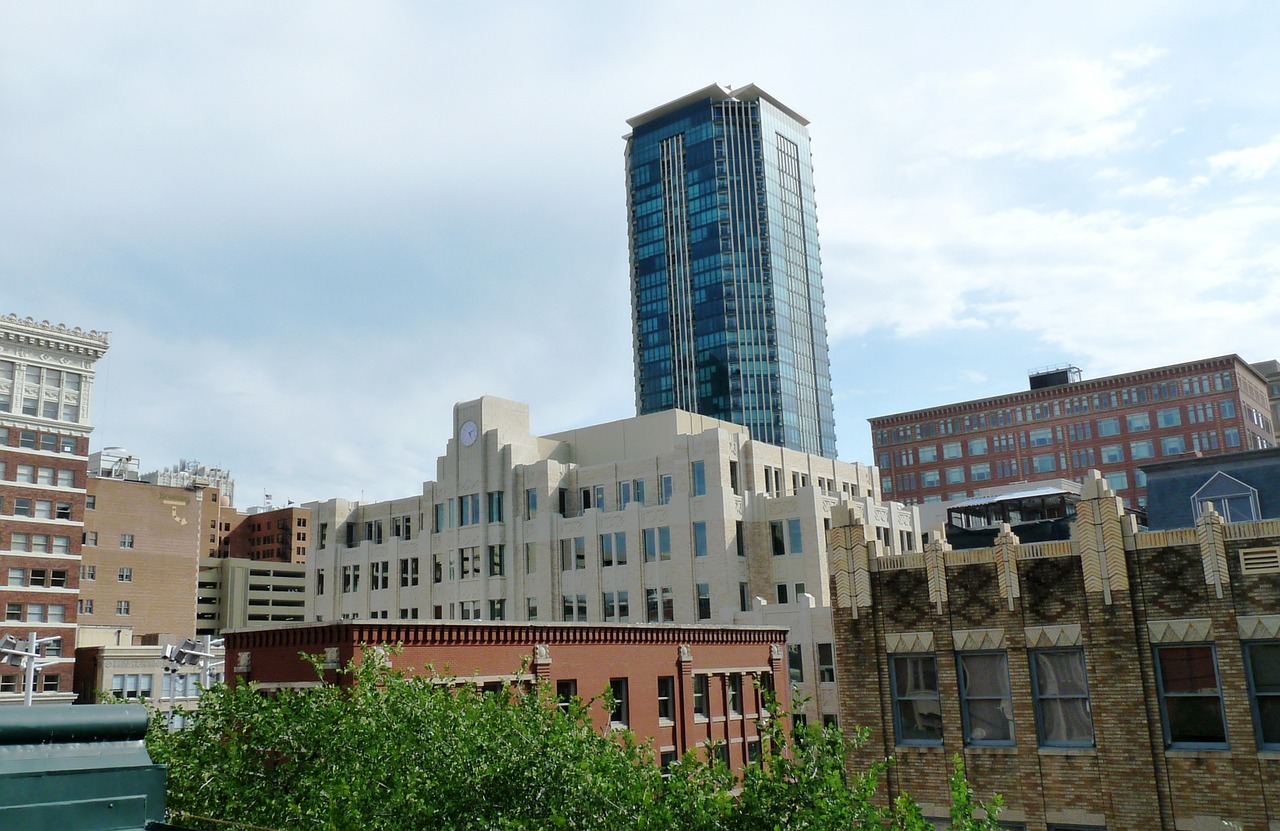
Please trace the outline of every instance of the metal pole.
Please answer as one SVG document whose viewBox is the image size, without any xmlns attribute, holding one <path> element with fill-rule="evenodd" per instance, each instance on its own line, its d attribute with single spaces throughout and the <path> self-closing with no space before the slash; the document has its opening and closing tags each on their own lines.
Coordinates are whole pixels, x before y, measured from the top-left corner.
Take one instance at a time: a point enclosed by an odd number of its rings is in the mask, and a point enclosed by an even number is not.
<svg viewBox="0 0 1280 831">
<path fill-rule="evenodd" d="M 206 656 L 211 655 L 211 648 L 212 636 L 206 635 L 201 640 L 201 652 L 206 654 L 200 658 L 200 685 L 202 691 L 209 687 L 209 671 L 211 658 Z"/>
<path fill-rule="evenodd" d="M 37 632 L 31 630 L 27 644 L 26 652 L 31 653 L 24 657 L 25 679 L 24 706 L 32 706 L 33 698 L 35 679 L 37 644 Z"/>
</svg>

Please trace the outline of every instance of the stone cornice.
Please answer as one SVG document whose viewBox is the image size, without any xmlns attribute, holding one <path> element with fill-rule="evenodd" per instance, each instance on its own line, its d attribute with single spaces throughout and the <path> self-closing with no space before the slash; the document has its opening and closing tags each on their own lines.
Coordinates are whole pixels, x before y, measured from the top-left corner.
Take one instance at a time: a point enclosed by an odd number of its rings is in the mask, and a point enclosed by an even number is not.
<svg viewBox="0 0 1280 831">
<path fill-rule="evenodd" d="M 97 359 L 109 348 L 109 333 L 94 330 L 86 331 L 44 321 L 37 321 L 32 317 L 20 318 L 15 314 L 0 315 L 0 340 L 41 348 L 52 349 L 70 353 L 90 355 Z"/>
</svg>

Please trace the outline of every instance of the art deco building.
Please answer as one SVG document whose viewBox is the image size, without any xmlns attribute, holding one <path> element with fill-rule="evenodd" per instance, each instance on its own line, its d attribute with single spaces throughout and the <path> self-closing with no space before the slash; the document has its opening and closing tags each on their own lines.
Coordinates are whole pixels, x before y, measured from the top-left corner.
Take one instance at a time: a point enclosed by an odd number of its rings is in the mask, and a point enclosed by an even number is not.
<svg viewBox="0 0 1280 831">
<path fill-rule="evenodd" d="M 642 415 L 675 408 L 746 426 L 756 440 L 832 459 L 836 454 L 833 408 L 809 137 L 804 118 L 753 84 L 733 91 L 715 84 L 630 119 L 626 147 L 637 412 Z"/>
<path fill-rule="evenodd" d="M 891 551 L 918 551 L 920 540 L 916 510 L 880 500 L 873 469 L 754 441 L 744 427 L 675 409 L 546 436 L 530 434 L 528 406 L 488 397 L 455 406 L 455 436 L 438 462 L 436 480 L 424 483 L 421 495 L 368 505 L 337 499 L 310 504 L 312 528 L 307 555 L 307 621 L 362 620 L 489 620 L 611 623 L 778 625 L 789 627 L 788 666 L 793 681 L 809 699 L 808 716 L 835 719 L 835 687 L 825 551 L 827 528 L 859 517 Z"/>
<path fill-rule="evenodd" d="M 34 630 L 40 638 L 58 638 L 44 647 L 44 657 L 55 661 L 37 675 L 34 696 L 36 701 L 65 702 L 72 698 L 72 659 L 76 645 L 79 574 L 86 502 L 86 483 L 89 435 L 92 429 L 90 405 L 95 363 L 108 350 L 108 335 L 9 315 L 0 317 L 0 567 L 0 594 L 3 598 L 5 615 L 0 632 L 25 641 Z M 0 702 L 22 701 L 23 679 L 20 669 L 0 663 Z"/>
</svg>

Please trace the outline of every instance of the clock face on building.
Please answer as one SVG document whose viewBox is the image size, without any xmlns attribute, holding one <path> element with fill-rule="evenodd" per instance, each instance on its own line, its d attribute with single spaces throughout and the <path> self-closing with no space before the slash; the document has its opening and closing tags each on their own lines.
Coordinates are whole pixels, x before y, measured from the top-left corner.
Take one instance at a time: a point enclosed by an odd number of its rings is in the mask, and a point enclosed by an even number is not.
<svg viewBox="0 0 1280 831">
<path fill-rule="evenodd" d="M 459 432 L 459 436 L 461 443 L 465 446 L 471 446 L 478 439 L 478 428 L 474 421 L 468 420 L 461 425 Z"/>
</svg>

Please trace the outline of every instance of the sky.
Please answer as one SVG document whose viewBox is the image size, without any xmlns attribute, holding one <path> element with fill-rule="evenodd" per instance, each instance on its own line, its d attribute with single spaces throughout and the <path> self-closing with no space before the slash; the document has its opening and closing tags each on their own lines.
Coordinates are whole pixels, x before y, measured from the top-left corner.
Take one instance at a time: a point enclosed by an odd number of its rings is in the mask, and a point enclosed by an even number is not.
<svg viewBox="0 0 1280 831">
<path fill-rule="evenodd" d="M 758 85 L 810 120 L 840 459 L 871 463 L 869 417 L 1025 389 L 1028 369 L 1071 363 L 1088 378 L 1235 352 L 1250 361 L 1280 358 L 1280 84 L 1280 4 L 1268 2 L 873 2 L 435 3 L 0 3 L 0 312 L 111 333 L 111 349 L 96 368 L 92 447 L 123 446 L 149 471 L 189 458 L 233 472 L 237 507 L 338 497 L 374 501 L 419 494 L 451 436 L 452 404 L 487 394 L 528 402 L 536 434 L 634 416 L 623 148 L 626 119 L 709 84 Z"/>
</svg>

